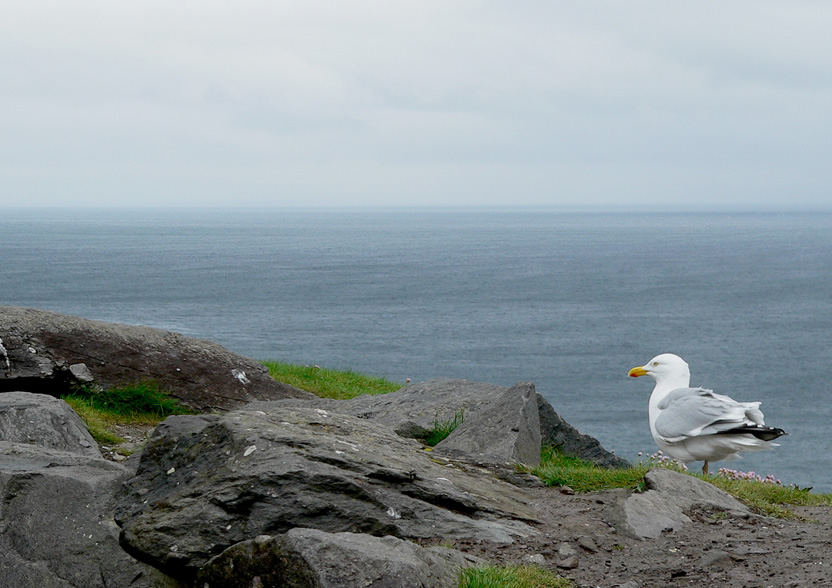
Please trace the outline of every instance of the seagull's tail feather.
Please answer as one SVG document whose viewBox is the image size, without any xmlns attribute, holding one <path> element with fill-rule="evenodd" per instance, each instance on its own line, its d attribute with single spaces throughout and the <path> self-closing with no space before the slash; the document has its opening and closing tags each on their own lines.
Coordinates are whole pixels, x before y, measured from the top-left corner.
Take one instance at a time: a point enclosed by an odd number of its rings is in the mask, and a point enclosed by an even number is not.
<svg viewBox="0 0 832 588">
<path fill-rule="evenodd" d="M 759 439 L 765 441 L 771 441 L 787 434 L 783 429 L 768 426 L 754 425 L 745 425 L 725 430 L 716 431 L 716 434 L 750 434 Z"/>
</svg>

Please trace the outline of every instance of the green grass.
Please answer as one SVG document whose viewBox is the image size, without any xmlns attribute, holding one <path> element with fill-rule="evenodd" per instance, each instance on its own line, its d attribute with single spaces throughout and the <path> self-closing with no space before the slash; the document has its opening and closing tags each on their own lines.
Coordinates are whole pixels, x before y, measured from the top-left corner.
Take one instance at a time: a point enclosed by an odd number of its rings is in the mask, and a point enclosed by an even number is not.
<svg viewBox="0 0 832 588">
<path fill-rule="evenodd" d="M 94 389 L 84 386 L 80 386 L 70 394 L 66 395 L 64 399 L 71 398 L 83 400 L 93 408 L 103 413 L 131 418 L 152 417 L 164 418 L 173 414 L 186 414 L 190 412 L 181 405 L 179 401 L 169 395 L 152 382 L 140 382 L 131 384 L 104 389 Z"/>
<path fill-rule="evenodd" d="M 519 566 L 491 566 L 468 568 L 461 572 L 459 588 L 569 588 L 573 586 L 572 582 L 549 571 L 535 566 L 523 565 Z"/>
<path fill-rule="evenodd" d="M 77 387 L 73 392 L 62 397 L 79 415 L 85 423 L 94 439 L 101 444 L 115 445 L 126 441 L 116 433 L 116 425 L 138 425 L 153 426 L 168 416 L 175 414 L 187 414 L 191 412 L 152 382 L 142 382 L 105 389 L 94 389 L 84 386 Z"/>
<path fill-rule="evenodd" d="M 781 518 L 790 518 L 794 516 L 787 506 L 825 506 L 832 505 L 832 494 L 813 494 L 809 490 L 799 488 L 793 485 L 781 485 L 748 480 L 736 480 L 721 476 L 705 476 L 696 473 L 696 476 L 709 482 L 740 500 L 757 512 L 764 515 Z"/>
<path fill-rule="evenodd" d="M 388 380 L 350 371 L 346 372 L 326 369 L 315 366 L 304 366 L 264 360 L 263 364 L 267 367 L 272 378 L 279 381 L 313 393 L 321 397 L 343 400 L 354 398 L 363 394 L 375 395 L 389 393 L 400 389 L 403 385 Z M 453 418 L 443 421 L 434 419 L 434 427 L 422 441 L 427 445 L 433 447 L 448 436 L 464 419 L 464 410 L 458 409 Z"/>
<path fill-rule="evenodd" d="M 550 446 L 543 446 L 541 456 L 541 464 L 530 471 L 537 476 L 549 486 L 568 486 L 578 493 L 583 493 L 616 488 L 626 488 L 640 492 L 644 487 L 644 475 L 649 469 L 650 465 L 640 465 L 629 468 L 617 469 L 604 468 L 589 462 L 565 455 L 558 450 Z"/>
<path fill-rule="evenodd" d="M 444 421 L 434 420 L 434 427 L 424 439 L 424 443 L 429 446 L 433 447 L 446 438 L 464 421 L 464 413 L 463 409 L 456 410 L 453 418 Z"/>
<path fill-rule="evenodd" d="M 552 486 L 568 486 L 578 493 L 583 493 L 616 488 L 625 488 L 635 491 L 642 491 L 644 487 L 643 477 L 651 467 L 667 467 L 678 470 L 670 460 L 660 463 L 650 461 L 621 469 L 609 469 L 572 457 L 566 456 L 553 447 L 543 447 L 541 464 L 530 471 L 536 475 L 546 484 Z M 717 475 L 688 474 L 708 482 L 725 491 L 746 504 L 754 511 L 769 516 L 784 518 L 790 518 L 794 516 L 787 506 L 832 505 L 832 494 L 813 494 L 807 490 L 787 485 L 781 485 L 750 480 L 739 480 Z"/>
<path fill-rule="evenodd" d="M 401 388 L 402 384 L 389 381 L 383 378 L 374 377 L 350 371 L 338 371 L 321 368 L 317 366 L 302 366 L 273 361 L 264 361 L 264 365 L 268 368 L 271 376 L 276 380 L 313 393 L 321 397 L 337 399 L 349 399 L 364 394 L 374 395 L 392 392 Z"/>
<path fill-rule="evenodd" d="M 63 398 L 83 420 L 95 441 L 101 444 L 108 445 L 117 445 L 126 441 L 124 439 L 115 432 L 115 425 L 123 423 L 109 415 L 95 408 L 89 400 L 75 396 L 64 396 Z"/>
</svg>

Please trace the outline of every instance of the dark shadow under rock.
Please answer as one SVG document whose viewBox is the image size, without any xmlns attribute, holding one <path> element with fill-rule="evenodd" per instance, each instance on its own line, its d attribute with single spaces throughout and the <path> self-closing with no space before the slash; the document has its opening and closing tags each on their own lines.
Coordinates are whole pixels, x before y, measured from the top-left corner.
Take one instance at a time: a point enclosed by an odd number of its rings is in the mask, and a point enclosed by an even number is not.
<svg viewBox="0 0 832 588">
<path fill-rule="evenodd" d="M 581 433 L 557 414 L 551 404 L 538 394 L 538 403 L 542 442 L 557 448 L 567 455 L 573 456 L 608 468 L 625 468 L 631 465 L 628 461 L 603 448 L 598 440 L 588 435 Z"/>
</svg>

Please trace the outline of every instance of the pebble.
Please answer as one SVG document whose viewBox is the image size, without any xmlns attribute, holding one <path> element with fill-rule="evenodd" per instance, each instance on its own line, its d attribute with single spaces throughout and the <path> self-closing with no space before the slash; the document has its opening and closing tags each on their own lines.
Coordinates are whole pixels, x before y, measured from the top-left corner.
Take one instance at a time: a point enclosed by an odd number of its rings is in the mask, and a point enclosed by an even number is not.
<svg viewBox="0 0 832 588">
<path fill-rule="evenodd" d="M 591 553 L 596 553 L 598 550 L 597 544 L 595 542 L 592 537 L 586 536 L 582 536 L 577 538 L 577 542 L 580 547 Z"/>
<path fill-rule="evenodd" d="M 759 579 L 756 576 L 740 568 L 733 568 L 728 573 L 729 579 L 728 581 L 730 585 L 735 585 L 739 584 L 743 582 L 750 583 L 756 582 Z"/>
<path fill-rule="evenodd" d="M 732 559 L 730 554 L 721 550 L 712 550 L 704 555 L 700 560 L 699 564 L 703 568 L 718 566 L 726 566 L 731 565 Z"/>
</svg>

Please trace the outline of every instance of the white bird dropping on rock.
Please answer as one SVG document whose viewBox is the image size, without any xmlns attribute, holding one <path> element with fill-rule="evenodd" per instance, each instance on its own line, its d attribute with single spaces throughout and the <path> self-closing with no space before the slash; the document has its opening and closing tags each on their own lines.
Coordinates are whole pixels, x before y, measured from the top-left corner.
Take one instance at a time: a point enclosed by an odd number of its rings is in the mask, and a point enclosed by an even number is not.
<svg viewBox="0 0 832 588">
<path fill-rule="evenodd" d="M 244 385 L 247 385 L 251 383 L 246 374 L 244 370 L 236 368 L 232 370 L 232 375 L 239 381 Z"/>
<path fill-rule="evenodd" d="M 7 351 L 3 345 L 3 341 L 0 337 L 0 354 L 4 359 L 6 366 L 7 372 L 10 372 L 10 364 L 8 356 Z"/>
</svg>

